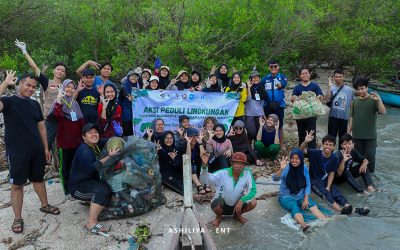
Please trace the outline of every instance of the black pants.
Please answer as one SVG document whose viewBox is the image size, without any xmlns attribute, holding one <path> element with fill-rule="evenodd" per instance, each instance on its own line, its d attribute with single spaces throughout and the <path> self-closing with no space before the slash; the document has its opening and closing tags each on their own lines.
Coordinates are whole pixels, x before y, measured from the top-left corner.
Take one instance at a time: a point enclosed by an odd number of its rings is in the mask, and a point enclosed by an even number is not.
<svg viewBox="0 0 400 250">
<path fill-rule="evenodd" d="M 221 155 L 217 157 L 211 162 L 209 162 L 209 166 L 208 170 L 211 174 L 212 173 L 221 169 L 228 168 L 230 167 L 229 158 L 227 158 L 223 155 Z"/>
<path fill-rule="evenodd" d="M 336 138 L 336 136 L 338 136 L 340 142 L 340 139 L 343 135 L 347 133 L 347 130 L 348 120 L 341 119 L 333 117 L 329 117 L 328 128 L 328 134 Z M 340 143 L 338 143 L 339 147 L 339 151 L 340 150 L 342 149 Z"/>
<path fill-rule="evenodd" d="M 54 144 L 57 132 L 57 121 L 54 117 L 50 116 L 49 115 L 45 121 L 46 132 L 47 136 L 48 146 L 49 150 L 54 152 L 57 149 L 52 150 L 53 148 L 53 144 Z"/>
<path fill-rule="evenodd" d="M 123 134 L 123 136 L 129 136 L 133 135 L 133 126 L 132 122 L 122 122 Z"/>
<path fill-rule="evenodd" d="M 315 117 L 311 117 L 309 118 L 296 120 L 296 125 L 297 123 L 299 142 L 299 147 L 304 141 L 306 136 L 306 132 L 310 132 L 312 129 L 314 132 L 314 139 L 308 144 L 308 148 L 311 149 L 315 149 L 316 147 L 316 122 L 317 118 Z"/>
<path fill-rule="evenodd" d="M 377 144 L 376 139 L 353 139 L 353 140 L 355 144 L 355 148 L 360 154 L 365 156 L 369 162 L 368 164 L 368 168 L 370 173 L 374 173 L 375 167 L 375 161 Z"/>
<path fill-rule="evenodd" d="M 184 191 L 183 182 L 183 180 L 172 176 L 165 176 L 167 177 L 162 176 L 162 183 L 167 187 L 173 191 L 174 191 L 182 195 L 183 195 Z"/>
<path fill-rule="evenodd" d="M 347 182 L 352 188 L 358 192 L 362 193 L 364 190 L 362 186 L 354 179 L 361 176 L 364 182 L 367 187 L 373 185 L 373 181 L 368 169 L 367 169 L 366 173 L 359 173 L 359 170 L 361 166 L 361 163 L 360 165 L 353 167 L 349 169 L 345 168 L 341 176 L 335 176 L 334 181 L 336 183 L 342 183 Z"/>
<path fill-rule="evenodd" d="M 68 182 L 72 164 L 72 160 L 73 160 L 76 150 L 77 149 L 67 149 L 59 148 L 59 154 L 60 166 L 59 170 L 61 182 L 64 192 L 65 195 L 69 194 L 68 189 Z"/>
<path fill-rule="evenodd" d="M 86 180 L 86 181 L 75 186 L 72 186 L 69 188 L 72 196 L 78 200 L 87 201 L 103 206 L 107 206 L 109 202 L 111 197 L 111 189 L 107 183 L 103 181 L 99 180 Z"/>
</svg>

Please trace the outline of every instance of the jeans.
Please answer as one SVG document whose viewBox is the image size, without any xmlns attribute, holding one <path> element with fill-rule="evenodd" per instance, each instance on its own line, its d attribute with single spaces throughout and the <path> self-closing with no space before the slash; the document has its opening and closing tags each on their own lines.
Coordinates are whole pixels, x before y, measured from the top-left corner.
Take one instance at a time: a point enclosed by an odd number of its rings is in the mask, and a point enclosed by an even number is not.
<svg viewBox="0 0 400 250">
<path fill-rule="evenodd" d="M 323 198 L 327 200 L 330 205 L 331 205 L 336 202 L 340 205 L 343 206 L 347 203 L 347 199 L 343 196 L 336 186 L 332 184 L 330 191 L 326 190 L 327 183 L 326 181 L 312 180 L 311 179 L 312 190 L 318 195 Z"/>
<path fill-rule="evenodd" d="M 365 192 L 361 184 L 357 182 L 355 178 L 361 176 L 364 182 L 367 187 L 373 185 L 373 181 L 368 169 L 367 169 L 366 173 L 359 173 L 359 170 L 361 166 L 361 163 L 360 165 L 350 168 L 345 168 L 341 176 L 335 176 L 334 182 L 337 183 L 342 183 L 346 182 L 355 190 L 360 193 Z"/>
</svg>

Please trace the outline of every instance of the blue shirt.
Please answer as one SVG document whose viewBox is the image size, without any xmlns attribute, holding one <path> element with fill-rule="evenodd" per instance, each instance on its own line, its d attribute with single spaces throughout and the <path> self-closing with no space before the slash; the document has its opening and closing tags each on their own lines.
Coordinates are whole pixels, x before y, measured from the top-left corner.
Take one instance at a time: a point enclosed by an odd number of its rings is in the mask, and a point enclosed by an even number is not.
<svg viewBox="0 0 400 250">
<path fill-rule="evenodd" d="M 108 83 L 113 83 L 112 81 L 108 80 L 104 82 L 101 77 L 102 76 L 95 76 L 94 83 L 95 84 L 93 84 L 96 89 L 100 86 Z"/>
<path fill-rule="evenodd" d="M 282 172 L 280 178 L 276 177 L 276 172 L 272 177 L 273 181 L 277 181 L 281 180 L 280 187 L 279 198 L 282 199 L 288 197 L 292 197 L 296 199 L 296 200 L 303 199 L 305 194 L 310 195 L 311 191 L 310 177 L 308 169 L 306 165 L 304 165 L 304 174 L 306 181 L 306 187 L 300 190 L 298 194 L 294 195 L 290 193 L 290 189 L 287 187 L 286 180 L 287 175 L 289 171 L 290 166 L 287 166 Z"/>
<path fill-rule="evenodd" d="M 343 86 L 343 87 L 332 102 L 331 108 L 330 110 L 329 117 L 334 117 L 339 119 L 348 120 L 350 108 L 350 105 L 353 99 L 353 92 L 351 88 L 347 86 Z M 331 87 L 331 96 L 332 96 L 337 92 L 339 88 L 335 85 Z"/>
<path fill-rule="evenodd" d="M 329 158 L 325 158 L 322 153 L 322 150 L 312 149 L 307 149 L 308 153 L 310 168 L 310 174 L 311 180 L 322 181 L 326 181 L 327 179 L 327 175 L 332 172 L 336 172 L 339 166 L 339 159 L 337 155 L 333 153 L 331 155 Z"/>
<path fill-rule="evenodd" d="M 272 101 L 280 103 L 280 107 L 285 107 L 286 103 L 285 102 L 284 90 L 283 90 L 287 85 L 287 78 L 284 74 L 278 73 L 278 74 L 274 76 L 271 74 L 269 74 L 263 78 L 262 78 L 261 82 L 264 86 L 266 92 L 268 96 L 268 98 L 264 104 L 264 106 L 268 106 L 269 102 Z M 283 85 L 281 89 L 280 90 L 277 86 L 279 84 Z"/>
<path fill-rule="evenodd" d="M 317 96 L 322 95 L 323 97 L 323 94 L 320 87 L 319 86 L 316 82 L 309 82 L 311 83 L 307 86 L 304 86 L 300 83 L 297 84 L 294 88 L 292 92 L 292 95 L 299 96 L 301 96 L 302 92 L 305 91 L 311 91 L 315 93 L 316 95 Z"/>
</svg>

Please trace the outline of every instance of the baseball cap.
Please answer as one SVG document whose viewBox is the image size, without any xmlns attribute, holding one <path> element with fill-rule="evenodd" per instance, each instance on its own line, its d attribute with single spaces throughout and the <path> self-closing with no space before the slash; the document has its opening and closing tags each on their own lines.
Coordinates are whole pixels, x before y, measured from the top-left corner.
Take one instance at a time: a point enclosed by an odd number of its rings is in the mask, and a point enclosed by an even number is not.
<svg viewBox="0 0 400 250">
<path fill-rule="evenodd" d="M 82 135 L 84 135 L 90 130 L 94 128 L 98 131 L 99 131 L 99 127 L 96 125 L 92 123 L 88 123 L 84 125 L 82 129 Z"/>
<path fill-rule="evenodd" d="M 88 69 L 84 69 L 82 72 L 82 76 L 93 75 L 94 77 L 95 73 L 94 70 L 87 68 Z"/>
</svg>

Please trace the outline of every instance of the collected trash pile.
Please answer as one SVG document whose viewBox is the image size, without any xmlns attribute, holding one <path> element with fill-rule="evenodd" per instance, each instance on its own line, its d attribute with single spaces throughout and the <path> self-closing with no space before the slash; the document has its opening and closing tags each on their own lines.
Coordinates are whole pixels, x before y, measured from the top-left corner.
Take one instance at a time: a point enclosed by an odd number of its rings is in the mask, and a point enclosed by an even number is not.
<svg viewBox="0 0 400 250">
<path fill-rule="evenodd" d="M 293 109 L 293 118 L 297 120 L 298 119 L 304 119 L 317 116 L 322 116 L 326 114 L 326 112 L 325 105 L 321 103 L 321 102 L 317 97 L 315 93 L 311 91 L 303 91 L 301 96 L 294 102 Z"/>
<path fill-rule="evenodd" d="M 99 220 L 125 218 L 143 214 L 149 210 L 157 207 L 166 203 L 166 198 L 162 192 L 161 175 L 159 169 L 157 150 L 155 144 L 142 138 L 135 136 L 123 137 L 125 138 L 114 137 L 109 140 L 103 149 L 101 158 L 105 156 L 110 149 L 120 149 L 120 152 L 114 157 L 119 161 L 116 165 L 114 160 L 107 161 L 98 169 L 101 175 L 101 179 L 105 180 L 111 188 L 113 193 L 109 204 L 99 216 Z"/>
</svg>

